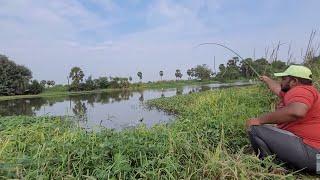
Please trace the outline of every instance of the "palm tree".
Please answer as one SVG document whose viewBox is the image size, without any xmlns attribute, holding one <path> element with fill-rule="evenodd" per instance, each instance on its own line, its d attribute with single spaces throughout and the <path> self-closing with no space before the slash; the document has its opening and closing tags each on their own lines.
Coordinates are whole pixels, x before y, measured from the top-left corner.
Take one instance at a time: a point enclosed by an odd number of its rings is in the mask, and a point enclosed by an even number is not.
<svg viewBox="0 0 320 180">
<path fill-rule="evenodd" d="M 72 80 L 72 86 L 78 90 L 80 82 L 82 82 L 85 75 L 84 74 L 82 70 L 80 69 L 82 68 L 77 67 L 73 67 L 70 72 L 69 76 Z"/>
<path fill-rule="evenodd" d="M 138 78 L 139 77 L 141 83 L 142 77 L 142 72 L 139 71 L 137 74 Z"/>
<path fill-rule="evenodd" d="M 160 77 L 161 77 L 161 81 L 162 81 L 162 77 L 164 73 L 163 73 L 162 69 L 159 73 Z"/>
<path fill-rule="evenodd" d="M 175 75 L 177 79 L 180 78 L 181 79 L 182 78 L 182 74 L 180 70 L 181 69 L 177 69 Z"/>
<path fill-rule="evenodd" d="M 189 77 L 190 80 L 191 78 L 192 70 L 190 69 L 187 70 L 187 74 Z"/>
<path fill-rule="evenodd" d="M 78 83 L 83 81 L 84 75 L 83 70 L 82 72 L 81 68 L 77 67 L 73 67 L 71 70 L 70 74 L 69 75 L 70 78 L 74 81 L 78 82 Z"/>
<path fill-rule="evenodd" d="M 55 81 L 51 80 L 48 80 L 47 83 L 48 87 L 53 86 L 55 85 Z"/>
<path fill-rule="evenodd" d="M 47 83 L 47 81 L 45 80 L 41 80 L 40 84 L 41 84 L 44 88 Z"/>
</svg>

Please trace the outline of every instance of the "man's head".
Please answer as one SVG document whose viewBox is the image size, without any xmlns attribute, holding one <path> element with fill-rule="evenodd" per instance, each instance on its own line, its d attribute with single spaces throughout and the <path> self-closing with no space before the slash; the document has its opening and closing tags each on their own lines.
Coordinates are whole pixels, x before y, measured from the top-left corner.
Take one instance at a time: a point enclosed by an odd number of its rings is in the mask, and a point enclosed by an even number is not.
<svg viewBox="0 0 320 180">
<path fill-rule="evenodd" d="M 281 90 L 285 92 L 289 91 L 292 88 L 298 85 L 312 85 L 312 73 L 310 69 L 306 67 L 297 65 L 291 65 L 287 70 L 281 73 L 275 73 L 274 75 L 282 78 L 281 85 Z"/>
</svg>

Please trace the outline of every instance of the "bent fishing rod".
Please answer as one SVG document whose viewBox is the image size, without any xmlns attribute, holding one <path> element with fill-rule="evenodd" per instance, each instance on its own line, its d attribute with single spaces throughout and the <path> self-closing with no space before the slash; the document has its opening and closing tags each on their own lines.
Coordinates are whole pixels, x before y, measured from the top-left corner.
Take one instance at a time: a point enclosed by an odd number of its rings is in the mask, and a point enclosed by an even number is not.
<svg viewBox="0 0 320 180">
<path fill-rule="evenodd" d="M 224 48 L 230 51 L 236 55 L 238 57 L 249 66 L 250 69 L 259 77 L 261 76 L 252 66 L 239 55 L 240 54 L 230 48 L 222 44 L 213 42 L 208 42 L 210 43 L 204 43 L 198 44 L 195 48 L 205 45 L 216 45 Z"/>
</svg>

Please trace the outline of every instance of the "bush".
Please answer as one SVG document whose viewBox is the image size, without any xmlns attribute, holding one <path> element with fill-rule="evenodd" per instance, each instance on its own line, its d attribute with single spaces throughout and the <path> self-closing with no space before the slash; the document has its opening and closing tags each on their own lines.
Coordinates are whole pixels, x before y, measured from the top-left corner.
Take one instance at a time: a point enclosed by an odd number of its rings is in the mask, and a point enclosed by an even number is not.
<svg viewBox="0 0 320 180">
<path fill-rule="evenodd" d="M 1 73 L 0 80 L 0 95 L 18 95 L 25 94 L 27 89 L 29 80 L 32 78 L 32 72 L 27 68 L 21 65 L 18 65 L 14 62 L 8 59 L 7 57 L 0 54 L 0 75 Z"/>
<path fill-rule="evenodd" d="M 85 84 L 85 85 L 84 89 L 88 91 L 92 90 L 97 89 L 97 87 L 94 81 L 93 79 L 92 81 L 92 76 L 90 76 L 86 79 Z"/>
<path fill-rule="evenodd" d="M 109 87 L 110 83 L 109 85 L 108 78 L 106 77 L 99 77 L 98 79 L 94 79 L 94 83 L 97 87 L 97 88 L 101 89 L 105 89 Z"/>
<path fill-rule="evenodd" d="M 43 92 L 44 88 L 37 80 L 33 80 L 29 86 L 29 94 L 39 94 L 39 93 Z"/>
</svg>

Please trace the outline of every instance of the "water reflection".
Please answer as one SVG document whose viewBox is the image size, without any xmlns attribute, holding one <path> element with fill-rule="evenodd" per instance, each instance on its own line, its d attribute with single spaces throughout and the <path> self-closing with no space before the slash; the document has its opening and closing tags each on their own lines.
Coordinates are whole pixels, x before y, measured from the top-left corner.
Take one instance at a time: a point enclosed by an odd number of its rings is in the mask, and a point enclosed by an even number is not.
<svg viewBox="0 0 320 180">
<path fill-rule="evenodd" d="M 34 99 L 20 99 L 16 100 L 4 101 L 0 102 L 0 115 L 5 116 L 22 115 L 26 115 L 31 116 L 35 115 L 35 111 L 40 110 L 42 106 L 43 105 L 47 103 L 45 99 L 41 98 L 38 98 Z M 51 105 L 53 104 L 48 104 Z"/>
<path fill-rule="evenodd" d="M 164 98 L 165 96 L 163 90 L 161 93 L 161 98 Z"/>
<path fill-rule="evenodd" d="M 207 91 L 211 89 L 211 87 L 207 86 L 201 86 L 199 91 L 202 92 L 203 91 Z"/>
<path fill-rule="evenodd" d="M 144 101 L 144 98 L 143 91 L 139 91 L 140 97 L 139 96 L 139 101 L 142 102 Z"/>
<path fill-rule="evenodd" d="M 62 97 L 46 98 L 29 98 L 13 100 L 1 101 L 0 104 L 0 116 L 4 116 L 23 115 L 32 116 L 36 115 L 36 111 L 41 110 L 43 106 L 51 107 L 60 102 L 68 102 L 69 106 L 72 110 L 75 115 L 86 114 L 87 110 L 86 105 L 91 105 L 89 106 L 94 107 L 95 103 L 107 104 L 112 103 L 119 102 L 125 100 L 129 100 L 133 95 L 133 91 L 115 91 L 111 93 L 99 93 L 80 95 L 74 95 Z M 143 92 L 140 92 L 142 100 L 143 102 Z"/>
<path fill-rule="evenodd" d="M 176 88 L 176 95 L 182 95 L 183 93 L 183 87 L 180 87 Z"/>
<path fill-rule="evenodd" d="M 72 110 L 74 114 L 77 118 L 79 121 L 86 122 L 88 119 L 87 114 L 87 110 L 86 103 L 84 102 L 79 101 L 81 100 L 76 100 L 74 107 L 73 106 Z M 90 103 L 89 103 L 89 99 L 87 102 L 87 103 L 91 105 L 92 106 L 94 105 Z"/>
<path fill-rule="evenodd" d="M 128 127 L 133 127 L 142 123 L 147 125 L 148 127 L 154 124 L 169 121 L 171 117 L 163 112 L 155 110 L 146 109 L 143 104 L 147 100 L 162 97 L 168 97 L 176 95 L 181 95 L 185 93 L 191 93 L 205 91 L 220 87 L 225 87 L 229 85 L 224 85 L 210 84 L 212 85 L 192 86 L 188 86 L 176 88 L 156 90 L 126 91 L 119 91 L 95 93 L 80 95 L 75 95 L 50 98 L 41 98 L 23 99 L 4 101 L 0 102 L 0 116 L 7 116 L 19 115 L 36 116 L 48 115 L 59 116 L 72 116 L 81 123 L 83 127 L 90 128 L 96 126 L 104 126 L 115 129 L 120 129 Z"/>
</svg>

